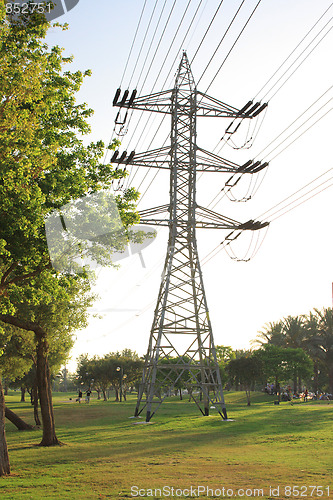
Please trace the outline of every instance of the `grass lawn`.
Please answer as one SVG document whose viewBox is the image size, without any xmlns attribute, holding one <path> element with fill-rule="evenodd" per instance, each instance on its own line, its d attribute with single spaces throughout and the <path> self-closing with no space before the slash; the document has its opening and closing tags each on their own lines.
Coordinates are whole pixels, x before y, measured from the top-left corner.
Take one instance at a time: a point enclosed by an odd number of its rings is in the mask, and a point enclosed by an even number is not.
<svg viewBox="0 0 333 500">
<path fill-rule="evenodd" d="M 252 406 L 247 408 L 244 393 L 226 393 L 227 411 L 233 422 L 224 422 L 215 412 L 209 417 L 202 417 L 194 404 L 174 398 L 163 403 L 150 425 L 133 425 L 134 419 L 127 418 L 134 413 L 135 395 L 126 402 L 120 403 L 97 401 L 94 397 L 89 404 L 70 401 L 71 394 L 54 393 L 54 403 L 58 437 L 65 444 L 60 447 L 42 448 L 35 446 L 41 439 L 41 430 L 20 432 L 8 422 L 7 433 L 12 475 L 0 480 L 0 499 L 65 499 L 186 498 L 241 498 L 258 497 L 266 499 L 305 498 L 333 498 L 333 423 L 333 402 L 304 402 L 273 404 L 273 397 L 254 393 Z M 6 397 L 7 406 L 29 422 L 33 424 L 33 412 L 30 403 L 19 403 L 19 392 Z M 151 490 L 167 487 L 162 494 Z M 210 489 L 199 493 L 198 485 Z M 291 485 L 300 489 L 288 490 Z"/>
</svg>

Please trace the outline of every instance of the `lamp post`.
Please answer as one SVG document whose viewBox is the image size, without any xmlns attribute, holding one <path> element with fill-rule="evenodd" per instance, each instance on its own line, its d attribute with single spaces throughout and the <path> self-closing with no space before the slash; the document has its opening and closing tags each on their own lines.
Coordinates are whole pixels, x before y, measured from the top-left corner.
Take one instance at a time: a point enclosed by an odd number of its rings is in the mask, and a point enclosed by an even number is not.
<svg viewBox="0 0 333 500">
<path fill-rule="evenodd" d="M 120 378 L 120 395 L 119 399 L 121 403 L 122 401 L 122 393 L 123 379 L 127 377 L 127 375 L 124 375 L 123 371 L 123 367 L 121 366 L 120 368 L 119 365 L 116 369 L 117 372 L 119 372 Z"/>
</svg>

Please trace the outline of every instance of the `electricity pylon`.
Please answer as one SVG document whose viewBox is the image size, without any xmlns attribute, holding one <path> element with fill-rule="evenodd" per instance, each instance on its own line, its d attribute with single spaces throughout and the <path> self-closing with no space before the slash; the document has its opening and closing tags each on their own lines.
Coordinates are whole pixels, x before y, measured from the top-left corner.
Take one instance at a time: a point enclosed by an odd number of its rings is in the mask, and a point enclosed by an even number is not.
<svg viewBox="0 0 333 500">
<path fill-rule="evenodd" d="M 126 91 L 120 100 L 121 90 L 117 90 L 113 104 L 125 109 L 119 111 L 116 121 L 123 124 L 126 118 L 119 117 L 128 108 L 171 114 L 171 146 L 136 154 L 133 150 L 128 157 L 126 151 L 119 156 L 116 151 L 110 162 L 170 169 L 170 203 L 140 212 L 140 224 L 169 226 L 168 247 L 149 342 L 135 413 L 136 417 L 146 408 L 146 423 L 149 421 L 167 396 L 181 378 L 204 417 L 208 415 L 210 404 L 216 408 L 223 419 L 227 419 L 227 415 L 211 325 L 196 242 L 196 228 L 232 229 L 259 229 L 266 225 L 251 220 L 242 224 L 198 205 L 196 201 L 196 171 L 212 172 L 253 173 L 267 167 L 267 163 L 249 161 L 241 166 L 206 151 L 196 145 L 196 122 L 198 116 L 241 118 L 254 118 L 266 105 L 249 102 L 239 110 L 197 91 L 187 56 L 184 51 L 176 77 L 175 88 L 139 98 L 134 90 L 131 95 Z M 200 222 L 195 218 L 200 215 Z"/>
</svg>

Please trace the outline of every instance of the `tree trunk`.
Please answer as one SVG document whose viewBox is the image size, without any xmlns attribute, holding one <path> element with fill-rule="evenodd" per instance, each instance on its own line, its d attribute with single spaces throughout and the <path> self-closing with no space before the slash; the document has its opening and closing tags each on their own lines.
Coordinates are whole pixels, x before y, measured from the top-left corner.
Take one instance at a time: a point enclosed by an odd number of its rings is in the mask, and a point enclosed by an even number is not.
<svg viewBox="0 0 333 500">
<path fill-rule="evenodd" d="M 107 401 L 107 398 L 105 389 L 102 389 L 103 396 L 103 400 L 106 401 Z"/>
<path fill-rule="evenodd" d="M 318 379 L 318 362 L 316 361 L 314 361 L 313 373 L 314 377 L 313 386 L 313 391 L 317 396 L 319 388 Z"/>
<path fill-rule="evenodd" d="M 41 423 L 39 418 L 38 409 L 38 393 L 37 380 L 36 380 L 32 388 L 32 393 L 34 412 L 34 418 L 36 426 L 41 426 Z"/>
<path fill-rule="evenodd" d="M 16 426 L 18 430 L 32 430 L 35 428 L 31 425 L 25 422 L 16 414 L 11 410 L 9 408 L 5 407 L 5 417 L 12 423 Z"/>
<path fill-rule="evenodd" d="M 40 403 L 43 426 L 43 435 L 41 443 L 40 441 L 40 446 L 48 446 L 59 445 L 60 443 L 57 438 L 55 431 L 55 426 L 52 401 L 51 382 L 50 373 L 47 355 L 48 351 L 48 346 L 45 333 L 44 335 L 36 335 L 37 339 L 37 376 L 38 392 Z"/>
<path fill-rule="evenodd" d="M 2 476 L 10 474 L 10 467 L 8 453 L 6 438 L 5 433 L 5 406 L 3 390 L 1 381 L 0 377 L 0 476 Z"/>
<path fill-rule="evenodd" d="M 4 396 L 8 396 L 8 383 L 5 379 L 4 384 Z"/>
<path fill-rule="evenodd" d="M 181 400 L 183 400 L 182 391 L 181 387 L 179 390 L 180 401 Z"/>
<path fill-rule="evenodd" d="M 333 394 L 333 366 L 330 366 L 328 371 L 329 387 L 329 393 L 332 394 Z"/>
<path fill-rule="evenodd" d="M 277 377 L 276 375 L 275 382 L 276 395 L 278 395 L 278 399 L 279 403 L 281 401 L 280 386 L 279 382 L 278 381 Z"/>
<path fill-rule="evenodd" d="M 119 392 L 117 387 L 115 387 L 115 402 L 119 402 Z"/>
<path fill-rule="evenodd" d="M 302 381 L 301 377 L 298 377 L 298 393 L 301 393 L 302 391 Z"/>
<path fill-rule="evenodd" d="M 4 322 L 35 333 L 35 336 L 37 344 L 37 376 L 38 388 L 43 425 L 43 437 L 40 446 L 51 446 L 60 444 L 56 436 L 52 402 L 52 398 L 50 374 L 47 355 L 48 351 L 47 336 L 45 330 L 37 323 L 15 317 L 15 316 L 0 314 L 0 320 Z"/>
<path fill-rule="evenodd" d="M 26 390 L 25 386 L 22 385 L 21 388 L 21 397 L 20 402 L 25 402 L 25 394 Z"/>
</svg>

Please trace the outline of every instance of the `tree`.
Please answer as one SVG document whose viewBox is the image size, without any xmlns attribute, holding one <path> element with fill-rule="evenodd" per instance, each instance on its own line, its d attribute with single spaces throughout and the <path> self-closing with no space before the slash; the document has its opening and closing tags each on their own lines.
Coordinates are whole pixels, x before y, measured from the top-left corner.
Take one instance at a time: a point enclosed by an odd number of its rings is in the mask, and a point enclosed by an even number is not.
<svg viewBox="0 0 333 500">
<path fill-rule="evenodd" d="M 299 348 L 304 349 L 306 344 L 305 316 L 289 316 L 282 320 L 282 331 L 284 343 L 284 347 Z M 294 384 L 294 392 L 301 392 L 302 381 L 300 376 L 298 377 L 294 374 L 293 386 Z"/>
<path fill-rule="evenodd" d="M 254 352 L 254 355 L 263 363 L 263 373 L 267 380 L 272 379 L 274 380 L 277 393 L 280 402 L 280 384 L 296 377 L 307 377 L 312 373 L 313 365 L 311 360 L 307 354 L 300 348 L 296 349 L 279 347 L 271 344 L 266 344 L 260 349 Z"/>
<path fill-rule="evenodd" d="M 282 321 L 277 322 L 270 322 L 265 324 L 262 330 L 258 332 L 257 338 L 251 343 L 261 346 L 267 343 L 274 344 L 272 345 L 283 346 L 284 342 L 282 331 Z"/>
<path fill-rule="evenodd" d="M 321 310 L 315 309 L 318 319 L 318 323 L 319 343 L 318 347 L 322 355 L 322 359 L 328 376 L 329 388 L 330 394 L 333 394 L 333 319 L 332 308 L 325 308 Z"/>
<path fill-rule="evenodd" d="M 31 305 L 53 305 L 62 298 L 66 302 L 70 298 L 66 293 L 66 287 L 75 281 L 75 277 L 57 275 L 51 266 L 45 234 L 45 219 L 51 212 L 76 199 L 111 185 L 112 181 L 124 175 L 121 170 L 114 170 L 112 166 L 101 163 L 105 145 L 101 141 L 84 146 L 81 136 L 91 131 L 87 122 L 93 111 L 84 104 L 76 104 L 75 95 L 79 89 L 84 77 L 91 73 L 63 71 L 63 66 L 72 58 L 64 58 L 59 47 L 48 48 L 44 41 L 49 25 L 43 16 L 35 12 L 23 21 L 19 18 L 10 23 L 6 20 L 3 3 L 0 7 L 0 68 L 2 75 L 0 86 L 0 216 L 7 221 L 0 228 L 0 321 L 34 333 L 37 346 L 37 374 L 43 422 L 43 438 L 41 444 L 49 446 L 58 443 L 55 433 L 48 359 L 48 329 L 43 317 L 40 322 L 34 316 L 22 316 L 22 305 L 28 310 Z M 116 199 L 125 229 L 139 220 L 134 204 L 139 194 L 132 188 Z"/>
<path fill-rule="evenodd" d="M 78 358 L 77 379 L 79 385 L 92 386 L 98 391 L 103 393 L 104 401 L 107 401 L 107 390 L 111 385 L 115 388 L 116 394 L 116 401 L 119 401 L 119 392 L 126 399 L 126 390 L 137 381 L 142 371 L 143 362 L 135 352 L 129 349 L 125 349 L 120 354 L 119 352 L 106 354 L 102 357 L 94 356 L 89 359 L 87 354 L 82 355 Z"/>
<path fill-rule="evenodd" d="M 261 359 L 256 356 L 251 355 L 249 356 L 245 356 L 235 359 L 231 359 L 227 365 L 227 371 L 230 379 L 233 384 L 241 384 L 246 392 L 247 401 L 247 405 L 250 406 L 251 402 L 250 397 L 251 391 L 255 383 L 262 378 L 263 372 L 263 364 Z"/>
<path fill-rule="evenodd" d="M 10 474 L 10 466 L 6 439 L 5 432 L 5 404 L 2 386 L 1 380 L 0 376 L 0 476 L 2 476 Z"/>
<path fill-rule="evenodd" d="M 236 358 L 236 354 L 234 350 L 229 346 L 217 345 L 216 347 L 215 345 L 217 360 L 219 365 L 222 385 L 226 384 L 228 377 L 226 368 L 229 362 L 234 359 Z"/>
</svg>

